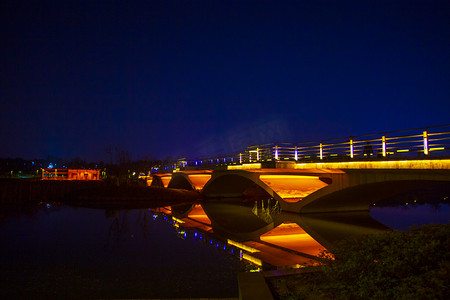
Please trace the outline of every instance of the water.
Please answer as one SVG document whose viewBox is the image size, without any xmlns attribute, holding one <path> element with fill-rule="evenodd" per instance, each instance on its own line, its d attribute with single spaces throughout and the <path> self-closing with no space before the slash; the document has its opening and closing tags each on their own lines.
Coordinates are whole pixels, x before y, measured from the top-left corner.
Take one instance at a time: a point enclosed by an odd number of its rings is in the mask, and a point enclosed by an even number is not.
<svg viewBox="0 0 450 300">
<path fill-rule="evenodd" d="M 311 258 L 336 240 L 353 235 L 384 231 L 387 227 L 403 230 L 414 224 L 448 223 L 450 218 L 450 208 L 448 204 L 432 205 L 413 205 L 397 207 L 373 207 L 369 213 L 330 214 L 302 216 L 283 213 L 272 199 L 256 202 L 243 202 L 241 198 L 206 202 L 202 206 L 192 206 L 151 210 L 116 210 L 83 208 L 54 204 L 44 204 L 22 208 L 15 206 L 2 206 L 0 212 L 0 299 L 31 298 L 162 298 L 207 297 L 238 297 L 238 288 L 236 278 L 238 272 L 253 269 L 267 269 L 315 263 Z"/>
<path fill-rule="evenodd" d="M 450 204 L 421 204 L 417 205 L 406 205 L 391 207 L 388 206 L 384 207 L 372 207 L 369 214 L 375 219 L 393 229 L 402 230 L 408 230 L 409 227 L 435 223 L 442 224 L 450 223 Z"/>
<path fill-rule="evenodd" d="M 236 276 L 241 267 L 239 258 L 227 255 L 212 247 L 208 247 L 195 240 L 183 240 L 178 238 L 173 226 L 169 223 L 161 220 L 153 220 L 151 212 L 146 210 L 110 211 L 54 205 L 35 207 L 24 214 L 12 211 L 8 214 L 3 210 L 0 226 L 0 267 L 2 271 L 0 298 L 42 297 L 106 298 L 140 298 L 181 297 L 234 297 L 238 294 Z"/>
</svg>

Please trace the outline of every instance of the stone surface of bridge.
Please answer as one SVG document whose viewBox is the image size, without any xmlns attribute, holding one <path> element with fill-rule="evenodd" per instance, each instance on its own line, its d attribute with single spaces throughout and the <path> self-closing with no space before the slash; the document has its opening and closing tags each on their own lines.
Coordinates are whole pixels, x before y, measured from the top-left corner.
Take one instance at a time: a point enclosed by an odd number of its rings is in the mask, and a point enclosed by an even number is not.
<svg viewBox="0 0 450 300">
<path fill-rule="evenodd" d="M 374 161 L 363 164 L 364 168 L 352 168 L 341 166 L 337 168 L 326 168 L 328 165 L 304 164 L 290 168 L 263 168 L 219 170 L 189 171 L 180 171 L 170 174 L 154 175 L 153 186 L 161 186 L 201 191 L 203 195 L 210 198 L 253 197 L 271 197 L 279 202 L 283 211 L 309 213 L 351 211 L 359 211 L 368 210 L 370 205 L 379 201 L 399 194 L 418 189 L 450 188 L 450 160 L 436 160 L 432 161 L 417 161 L 401 162 L 391 161 L 388 168 L 381 168 L 382 161 L 376 167 Z"/>
<path fill-rule="evenodd" d="M 207 197 L 213 198 L 228 197 L 271 197 L 279 202 L 283 211 L 291 212 L 312 213 L 354 211 L 367 211 L 372 203 L 403 193 L 418 189 L 448 189 L 450 185 L 450 125 L 423 128 L 359 137 L 351 137 L 343 141 L 322 142 L 311 145 L 266 145 L 250 147 L 245 151 L 225 157 L 204 158 L 193 160 L 182 159 L 173 165 L 173 172 L 154 174 L 151 185 L 164 187 L 197 190 Z"/>
</svg>

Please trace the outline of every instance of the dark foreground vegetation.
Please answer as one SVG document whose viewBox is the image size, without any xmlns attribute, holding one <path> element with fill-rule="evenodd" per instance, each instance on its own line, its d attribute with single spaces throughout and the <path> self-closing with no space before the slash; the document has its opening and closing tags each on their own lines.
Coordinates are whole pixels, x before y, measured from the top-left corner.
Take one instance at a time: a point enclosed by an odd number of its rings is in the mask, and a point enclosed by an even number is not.
<svg viewBox="0 0 450 300">
<path fill-rule="evenodd" d="M 409 232 L 399 231 L 392 231 L 381 234 L 369 235 L 357 240 L 349 240 L 343 241 L 322 254 L 324 260 L 320 271 L 282 277 L 270 278 L 268 282 L 278 299 L 449 299 L 450 293 L 449 279 L 450 275 L 450 224 L 440 225 L 436 224 L 410 228 Z"/>
</svg>

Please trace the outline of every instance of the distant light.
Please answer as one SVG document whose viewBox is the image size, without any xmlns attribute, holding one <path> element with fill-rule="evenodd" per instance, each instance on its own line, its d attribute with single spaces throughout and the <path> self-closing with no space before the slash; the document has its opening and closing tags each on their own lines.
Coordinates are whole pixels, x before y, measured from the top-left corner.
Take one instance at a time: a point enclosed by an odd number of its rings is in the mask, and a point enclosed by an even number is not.
<svg viewBox="0 0 450 300">
<path fill-rule="evenodd" d="M 52 169 L 53 168 L 53 164 L 51 162 L 48 166 L 49 169 Z"/>
</svg>

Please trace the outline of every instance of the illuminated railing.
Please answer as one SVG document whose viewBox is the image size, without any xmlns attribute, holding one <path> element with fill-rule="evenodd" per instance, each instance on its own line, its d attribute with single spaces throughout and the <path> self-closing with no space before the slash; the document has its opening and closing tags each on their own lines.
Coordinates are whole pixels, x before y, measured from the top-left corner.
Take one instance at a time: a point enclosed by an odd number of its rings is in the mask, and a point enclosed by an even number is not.
<svg viewBox="0 0 450 300">
<path fill-rule="evenodd" d="M 223 155 L 217 155 L 192 159 L 183 158 L 165 168 L 178 169 L 184 169 L 188 168 L 199 169 L 208 169 L 223 166 L 253 163 L 265 163 L 269 168 L 270 162 L 291 161 L 301 162 L 332 161 L 373 160 L 408 159 L 424 159 L 444 157 L 450 157 L 450 124 L 437 126 L 395 131 L 325 140 L 305 143 L 275 143 L 250 146 L 239 152 Z"/>
</svg>

